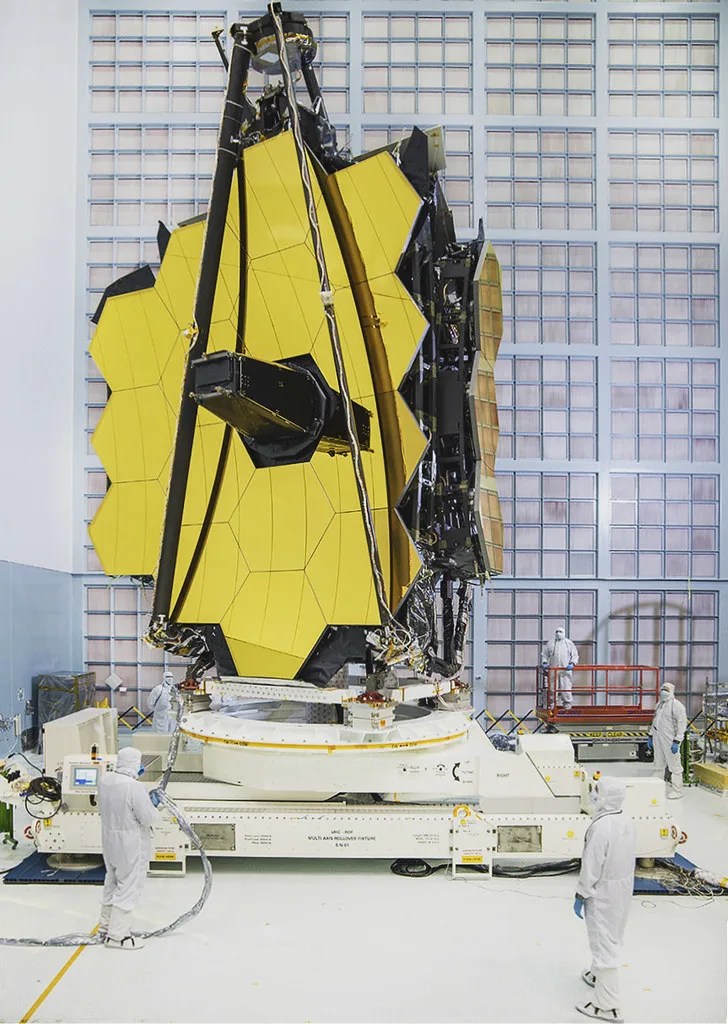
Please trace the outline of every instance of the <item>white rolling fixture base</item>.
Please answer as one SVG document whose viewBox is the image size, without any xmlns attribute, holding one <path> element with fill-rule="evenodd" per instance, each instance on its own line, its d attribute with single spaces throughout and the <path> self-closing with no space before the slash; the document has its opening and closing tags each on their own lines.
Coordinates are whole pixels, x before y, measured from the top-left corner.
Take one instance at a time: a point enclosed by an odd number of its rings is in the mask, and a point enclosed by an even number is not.
<svg viewBox="0 0 728 1024">
<path fill-rule="evenodd" d="M 201 744 L 203 750 L 182 752 L 169 781 L 168 792 L 197 833 L 210 856 L 280 858 L 417 858 L 449 861 L 455 874 L 469 866 L 481 869 L 471 877 L 484 877 L 497 861 L 563 860 L 580 857 L 591 808 L 589 774 L 575 762 L 571 741 L 564 735 L 520 735 L 515 751 L 496 751 L 476 723 L 461 713 L 417 710 L 386 728 L 364 733 L 348 726 L 248 720 L 205 711 L 187 716 L 183 724 L 186 736 Z M 46 853 L 101 853 L 101 833 L 93 769 L 103 770 L 116 759 L 117 738 L 106 720 L 94 733 L 96 750 L 86 750 L 87 715 L 76 730 L 71 716 L 61 721 L 53 748 L 55 761 L 63 752 L 62 803 L 57 813 L 33 825 L 37 850 Z M 628 778 L 625 810 L 636 821 L 638 857 L 671 857 L 681 839 L 661 779 Z M 153 828 L 152 873 L 182 874 L 194 849 L 166 811 Z M 169 736 L 150 733 L 133 738 L 152 768 L 141 780 L 153 789 L 165 765 Z M 5 785 L 0 798 L 17 804 L 20 798 Z M 116 714 L 108 709 L 96 709 L 101 719 Z"/>
</svg>

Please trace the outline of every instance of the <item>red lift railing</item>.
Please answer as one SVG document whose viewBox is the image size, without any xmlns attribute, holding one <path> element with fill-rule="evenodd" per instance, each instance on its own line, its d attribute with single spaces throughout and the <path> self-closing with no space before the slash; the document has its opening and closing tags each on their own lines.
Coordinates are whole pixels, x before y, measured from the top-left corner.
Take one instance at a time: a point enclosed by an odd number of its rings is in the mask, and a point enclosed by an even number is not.
<svg viewBox="0 0 728 1024">
<path fill-rule="evenodd" d="M 561 673 L 565 670 L 559 668 L 537 669 L 536 696 L 536 714 L 539 719 L 552 723 L 603 722 L 632 722 L 636 724 L 645 724 L 651 721 L 659 697 L 660 671 L 657 667 L 637 665 L 578 665 L 572 670 L 571 709 L 563 708 L 563 692 L 559 687 Z"/>
</svg>

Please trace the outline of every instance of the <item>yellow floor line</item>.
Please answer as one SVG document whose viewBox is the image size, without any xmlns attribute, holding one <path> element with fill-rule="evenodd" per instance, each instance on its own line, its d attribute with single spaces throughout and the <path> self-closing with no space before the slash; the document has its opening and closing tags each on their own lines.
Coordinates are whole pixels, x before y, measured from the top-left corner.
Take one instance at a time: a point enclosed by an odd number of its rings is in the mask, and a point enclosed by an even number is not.
<svg viewBox="0 0 728 1024">
<path fill-rule="evenodd" d="M 75 962 L 87 946 L 81 944 L 73 953 L 57 973 L 38 998 L 20 1020 L 18 1024 L 27 1024 L 32 1018 L 37 1010 Z M 92 930 L 91 935 L 97 934 L 98 925 Z"/>
</svg>

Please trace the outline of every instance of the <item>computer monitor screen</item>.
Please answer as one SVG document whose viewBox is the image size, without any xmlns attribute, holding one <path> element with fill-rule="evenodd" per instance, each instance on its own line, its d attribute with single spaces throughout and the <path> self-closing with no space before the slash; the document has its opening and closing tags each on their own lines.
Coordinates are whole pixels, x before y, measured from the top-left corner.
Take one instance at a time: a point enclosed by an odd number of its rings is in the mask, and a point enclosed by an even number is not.
<svg viewBox="0 0 728 1024">
<path fill-rule="evenodd" d="M 76 767 L 74 770 L 73 785 L 76 787 L 96 787 L 98 778 L 98 769 L 94 767 Z"/>
</svg>

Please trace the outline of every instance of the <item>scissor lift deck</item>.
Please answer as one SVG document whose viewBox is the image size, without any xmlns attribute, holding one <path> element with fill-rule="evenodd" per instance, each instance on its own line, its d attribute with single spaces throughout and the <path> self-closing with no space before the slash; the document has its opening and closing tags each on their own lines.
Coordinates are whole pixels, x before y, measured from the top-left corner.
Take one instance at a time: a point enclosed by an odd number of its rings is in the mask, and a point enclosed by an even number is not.
<svg viewBox="0 0 728 1024">
<path fill-rule="evenodd" d="M 640 745 L 645 742 L 659 694 L 660 672 L 658 668 L 649 666 L 580 665 L 573 668 L 572 707 L 567 709 L 560 704 L 559 678 L 561 669 L 537 670 L 537 698 L 536 717 L 552 730 L 569 734 L 581 759 L 637 759 Z"/>
</svg>

